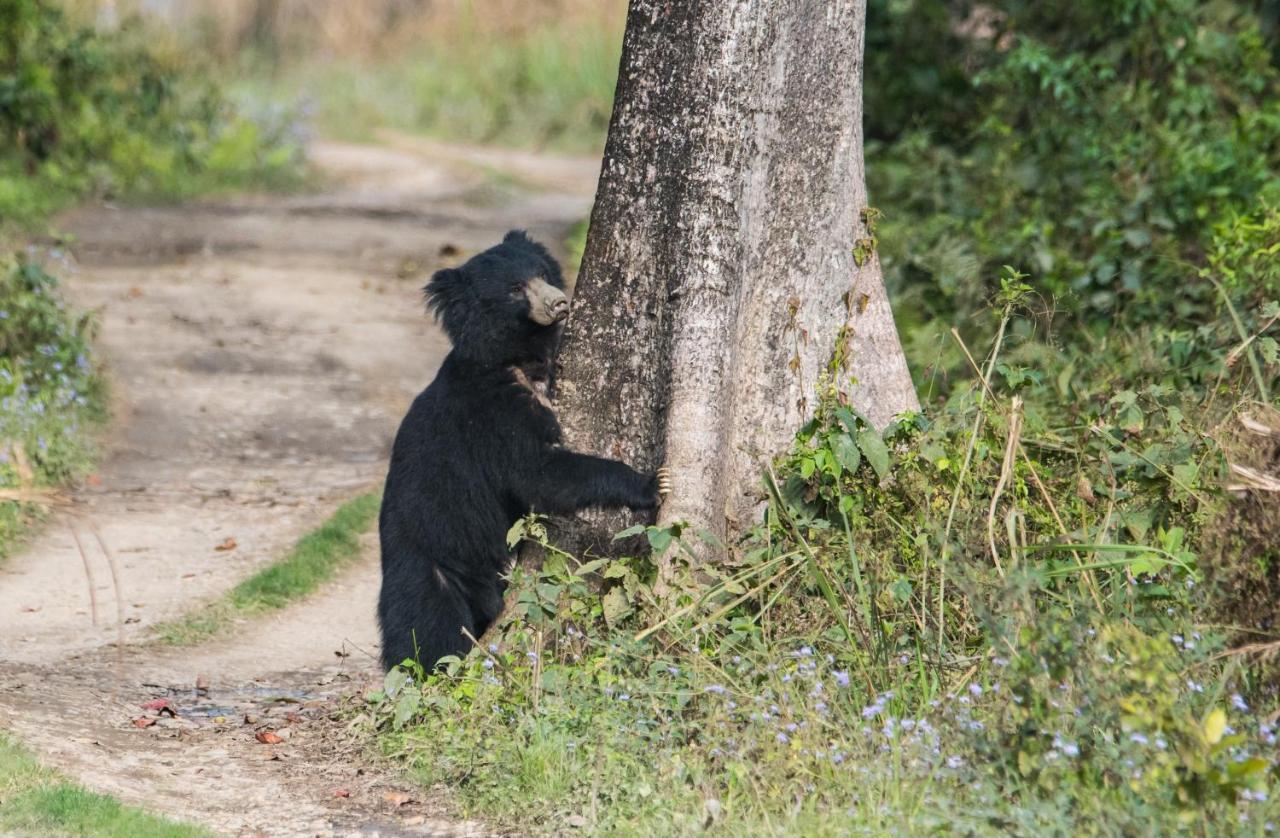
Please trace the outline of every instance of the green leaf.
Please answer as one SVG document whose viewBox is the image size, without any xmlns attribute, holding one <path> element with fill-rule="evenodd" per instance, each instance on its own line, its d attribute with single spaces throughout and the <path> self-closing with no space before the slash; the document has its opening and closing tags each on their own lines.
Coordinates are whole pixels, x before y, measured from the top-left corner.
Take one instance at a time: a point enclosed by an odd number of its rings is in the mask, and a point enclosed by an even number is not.
<svg viewBox="0 0 1280 838">
<path fill-rule="evenodd" d="M 394 729 L 399 730 L 416 714 L 419 708 L 421 696 L 419 691 L 415 689 L 406 689 L 400 694 L 395 706 L 392 722 Z"/>
<path fill-rule="evenodd" d="M 615 541 L 635 536 L 645 531 L 646 527 L 644 524 L 638 524 L 627 528 L 618 533 L 613 537 L 613 541 Z"/>
<path fill-rule="evenodd" d="M 626 565 L 620 562 L 612 562 L 601 574 L 602 578 L 608 579 L 623 578 L 629 571 Z"/>
<path fill-rule="evenodd" d="M 878 432 L 871 428 L 867 428 L 858 433 L 858 445 L 879 478 L 883 479 L 888 473 L 890 469 L 890 457 L 889 450 Z"/>
<path fill-rule="evenodd" d="M 527 523 L 527 518 L 519 518 L 509 529 L 506 536 L 508 550 L 512 550 L 525 538 Z"/>
<path fill-rule="evenodd" d="M 402 669 L 398 668 L 394 668 L 388 671 L 384 679 L 383 693 L 384 691 L 388 697 L 394 697 L 409 680 L 409 675 Z"/>
<path fill-rule="evenodd" d="M 805 457 L 800 462 L 800 474 L 803 479 L 808 479 L 814 472 L 816 468 L 816 461 L 811 457 Z"/>
<path fill-rule="evenodd" d="M 1203 724 L 1203 731 L 1206 741 L 1211 745 L 1217 744 L 1222 738 L 1226 727 L 1226 714 L 1220 709 L 1215 709 L 1208 714 Z"/>
<path fill-rule="evenodd" d="M 832 436 L 830 441 L 832 453 L 843 468 L 851 472 L 856 471 L 861 461 L 861 455 L 857 446 L 849 435 L 837 434 Z"/>
<path fill-rule="evenodd" d="M 578 567 L 574 572 L 576 576 L 586 576 L 598 570 L 613 561 L 607 558 L 600 558 L 585 563 Z"/>
<path fill-rule="evenodd" d="M 834 412 L 836 416 L 850 434 L 856 434 L 859 428 L 870 424 L 856 412 L 846 407 L 837 407 Z"/>
<path fill-rule="evenodd" d="M 660 553 L 665 550 L 672 540 L 672 535 L 669 530 L 656 528 L 650 528 L 647 532 L 647 536 L 652 549 L 656 552 Z"/>
<path fill-rule="evenodd" d="M 625 595 L 624 591 L 620 588 L 614 587 L 601 599 L 604 618 L 609 626 L 613 627 L 621 620 L 632 612 L 632 608 Z"/>
<path fill-rule="evenodd" d="M 1275 339 L 1268 337 L 1264 337 L 1258 340 L 1259 353 L 1264 363 L 1269 364 L 1276 364 L 1280 353 L 1280 346 Z"/>
</svg>

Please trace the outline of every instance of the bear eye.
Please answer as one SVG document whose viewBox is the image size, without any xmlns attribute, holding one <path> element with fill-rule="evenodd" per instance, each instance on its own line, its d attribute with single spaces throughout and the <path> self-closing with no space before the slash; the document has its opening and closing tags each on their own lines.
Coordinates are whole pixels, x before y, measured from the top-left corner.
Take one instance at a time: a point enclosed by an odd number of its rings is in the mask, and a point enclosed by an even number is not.
<svg viewBox="0 0 1280 838">
<path fill-rule="evenodd" d="M 518 294 L 523 292 L 524 288 L 524 284 L 522 282 L 519 282 L 512 284 L 510 290 L 512 294 Z"/>
</svg>

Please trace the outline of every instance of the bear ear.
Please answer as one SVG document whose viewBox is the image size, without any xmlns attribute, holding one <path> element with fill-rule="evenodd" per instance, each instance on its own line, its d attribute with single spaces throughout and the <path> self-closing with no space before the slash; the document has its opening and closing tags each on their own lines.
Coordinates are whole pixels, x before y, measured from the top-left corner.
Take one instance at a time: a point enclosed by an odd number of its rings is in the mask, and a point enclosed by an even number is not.
<svg viewBox="0 0 1280 838">
<path fill-rule="evenodd" d="M 423 290 L 428 309 L 438 317 L 443 317 L 446 310 L 464 294 L 468 283 L 466 276 L 462 270 L 454 268 L 448 268 L 436 272 Z"/>
<path fill-rule="evenodd" d="M 525 230 L 511 230 L 504 236 L 503 243 L 528 243 L 530 241 Z"/>
</svg>

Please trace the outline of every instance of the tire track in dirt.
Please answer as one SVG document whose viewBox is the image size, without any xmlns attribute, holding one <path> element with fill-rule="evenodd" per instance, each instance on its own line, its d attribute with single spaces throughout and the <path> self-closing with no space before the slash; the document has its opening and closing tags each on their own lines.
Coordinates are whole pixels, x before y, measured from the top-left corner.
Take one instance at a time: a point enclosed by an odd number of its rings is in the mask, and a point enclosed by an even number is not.
<svg viewBox="0 0 1280 838">
<path fill-rule="evenodd" d="M 589 209 L 595 174 L 591 161 L 543 158 L 391 137 L 388 148 L 319 143 L 312 155 L 333 183 L 319 194 L 152 208 L 85 207 L 64 218 L 76 266 L 64 283 L 74 305 L 97 311 L 113 397 L 113 420 L 99 474 L 28 548 L 0 567 L 0 723 L 46 762 L 94 790 L 229 834 L 467 834 L 483 830 L 445 818 L 447 789 L 426 795 L 403 786 L 391 770 L 363 759 L 363 744 L 339 719 L 337 710 L 376 676 L 376 539 L 370 536 L 360 563 L 310 600 L 235 628 L 228 636 L 191 650 L 146 646 L 149 628 L 217 595 L 282 554 L 345 499 L 379 483 L 396 422 L 447 352 L 447 342 L 423 314 L 419 289 L 432 269 L 490 245 L 513 226 L 553 243 Z M 159 697 L 174 704 L 179 716 L 137 729 L 140 705 Z M 91 534 L 90 521 L 99 528 L 119 570 L 118 599 L 109 564 Z M 254 738 L 257 730 L 283 731 L 280 745 L 264 745 Z"/>
</svg>

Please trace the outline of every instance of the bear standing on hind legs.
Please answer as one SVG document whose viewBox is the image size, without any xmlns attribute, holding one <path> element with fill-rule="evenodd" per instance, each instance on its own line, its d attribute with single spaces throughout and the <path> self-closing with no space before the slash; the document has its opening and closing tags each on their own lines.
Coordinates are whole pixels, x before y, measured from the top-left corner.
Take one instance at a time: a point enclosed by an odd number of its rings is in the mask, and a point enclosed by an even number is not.
<svg viewBox="0 0 1280 838">
<path fill-rule="evenodd" d="M 591 506 L 655 509 L 668 489 L 665 471 L 646 476 L 623 463 L 565 450 L 556 418 L 529 378 L 548 378 L 561 327 L 569 308 L 560 268 L 544 247 L 514 230 L 500 243 L 458 267 L 437 272 L 425 288 L 427 300 L 454 345 L 433 382 L 414 401 L 395 438 L 379 519 L 383 576 L 378 608 L 384 668 L 415 658 L 429 671 L 445 655 L 464 655 L 501 612 L 509 560 L 505 536 L 513 523 L 530 511 L 563 515 Z"/>
</svg>

